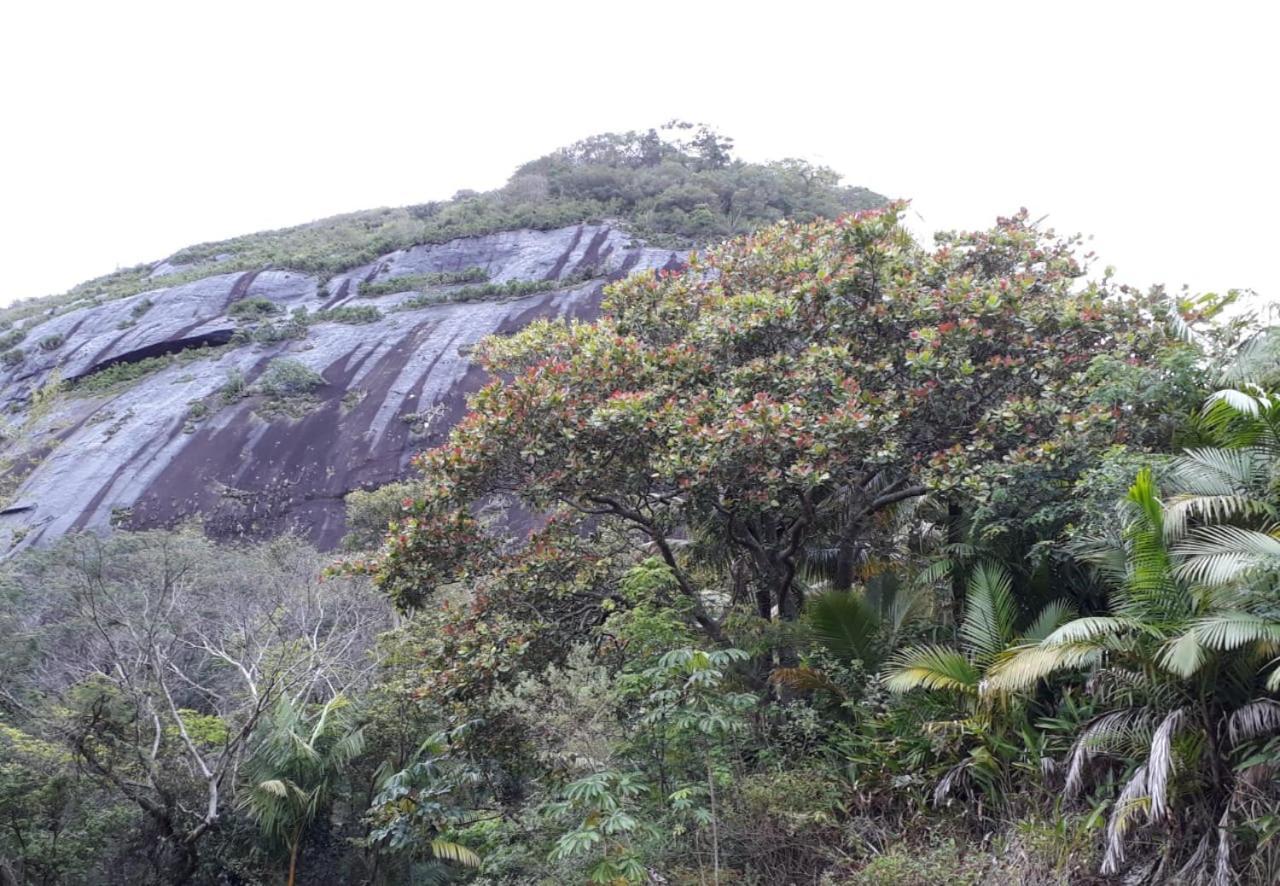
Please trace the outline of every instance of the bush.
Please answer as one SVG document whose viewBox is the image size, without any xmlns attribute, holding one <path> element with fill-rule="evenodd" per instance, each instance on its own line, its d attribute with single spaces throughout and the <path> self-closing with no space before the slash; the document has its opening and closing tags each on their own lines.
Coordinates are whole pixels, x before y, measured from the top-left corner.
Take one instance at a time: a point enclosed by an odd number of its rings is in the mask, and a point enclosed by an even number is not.
<svg viewBox="0 0 1280 886">
<path fill-rule="evenodd" d="M 446 303 L 461 303 L 490 298 L 515 297 L 562 288 L 581 282 L 576 276 L 563 281 L 551 280 L 511 280 L 501 284 L 486 284 L 474 286 L 466 286 L 456 290 L 424 293 L 400 303 L 393 309 L 397 311 L 411 310 Z"/>
<path fill-rule="evenodd" d="M 283 358 L 272 361 L 257 383 L 257 388 L 270 397 L 281 398 L 304 396 L 325 384 L 323 377 L 300 362 Z"/>
<path fill-rule="evenodd" d="M 363 297 L 372 297 L 408 291 L 421 291 L 428 287 L 488 281 L 488 274 L 483 268 L 473 267 L 459 272 L 438 272 L 387 278 L 359 284 L 359 295 Z"/>
<path fill-rule="evenodd" d="M 403 480 L 369 490 L 354 490 L 345 496 L 347 534 L 342 541 L 343 548 L 351 551 L 372 549 L 380 545 L 391 524 L 401 519 L 404 515 L 403 501 L 414 493 L 416 485 Z"/>
<path fill-rule="evenodd" d="M 309 319 L 313 322 L 332 322 L 356 325 L 377 322 L 383 318 L 383 313 L 373 306 L 345 306 L 336 308 L 318 311 Z"/>
<path fill-rule="evenodd" d="M 233 368 L 228 374 L 227 379 L 220 392 L 223 401 L 229 403 L 243 396 L 246 390 L 246 381 L 243 372 L 238 368 Z"/>
<path fill-rule="evenodd" d="M 6 351 L 14 348 L 25 339 L 26 333 L 24 329 L 13 329 L 0 336 L 0 351 Z"/>
<path fill-rule="evenodd" d="M 114 364 L 80 379 L 74 383 L 74 391 L 81 393 L 96 393 L 123 383 L 129 382 L 158 371 L 174 362 L 174 357 L 170 355 L 163 355 L 132 362 L 123 362 Z"/>
<path fill-rule="evenodd" d="M 61 334 L 55 333 L 38 340 L 38 345 L 41 350 L 48 352 L 55 350 L 60 347 L 65 341 L 65 337 Z"/>
<path fill-rule="evenodd" d="M 282 309 L 268 299 L 260 297 L 239 299 L 231 305 L 227 312 L 229 316 L 249 320 L 261 319 L 279 313 Z"/>
<path fill-rule="evenodd" d="M 0 365 L 7 367 L 12 367 L 18 365 L 25 357 L 25 352 L 20 348 L 13 348 L 0 353 Z"/>
</svg>

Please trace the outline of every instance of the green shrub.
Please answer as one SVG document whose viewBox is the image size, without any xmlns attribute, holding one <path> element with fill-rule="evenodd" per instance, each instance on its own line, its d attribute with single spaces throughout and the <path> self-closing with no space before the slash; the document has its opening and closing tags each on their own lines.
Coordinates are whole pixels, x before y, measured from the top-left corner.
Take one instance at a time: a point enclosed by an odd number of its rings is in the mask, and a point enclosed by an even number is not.
<svg viewBox="0 0 1280 886">
<path fill-rule="evenodd" d="M 371 297 L 408 291 L 421 291 L 427 287 L 482 282 L 488 281 L 488 274 L 483 268 L 473 267 L 459 272 L 438 272 L 387 278 L 359 284 L 359 294 L 363 297 Z"/>
<path fill-rule="evenodd" d="M 500 284 L 495 283 L 464 287 L 450 291 L 428 292 L 406 300 L 395 306 L 396 311 L 411 310 L 438 304 L 467 302 L 491 298 L 515 297 L 562 288 L 581 281 L 574 279 L 573 281 L 541 280 L 513 280 Z"/>
<path fill-rule="evenodd" d="M 163 355 L 132 362 L 123 362 L 114 364 L 82 378 L 75 382 L 72 390 L 77 393 L 96 393 L 143 377 L 171 365 L 176 359 L 171 355 Z"/>
<path fill-rule="evenodd" d="M 279 313 L 281 308 L 266 298 L 260 297 L 239 299 L 231 305 L 227 312 L 229 316 L 247 320 L 258 320 Z"/>
<path fill-rule="evenodd" d="M 53 351 L 62 346 L 65 341 L 65 337 L 62 334 L 57 333 L 43 337 L 38 341 L 38 345 L 41 350 L 48 352 Z"/>
<path fill-rule="evenodd" d="M 220 392 L 223 401 L 229 403 L 243 396 L 246 391 L 246 380 L 243 372 L 238 368 L 233 368 L 228 374 L 227 379 Z"/>
<path fill-rule="evenodd" d="M 298 361 L 281 358 L 272 361 L 257 383 L 258 389 L 270 397 L 281 398 L 304 396 L 325 384 L 323 377 Z"/>
<path fill-rule="evenodd" d="M 332 322 L 356 325 L 377 322 L 383 318 L 383 313 L 373 306 L 361 305 L 363 306 L 346 306 L 318 311 L 309 319 L 313 322 Z"/>
<path fill-rule="evenodd" d="M 351 551 L 372 549 L 380 545 L 391 523 L 404 517 L 403 500 L 411 497 L 416 490 L 416 485 L 407 481 L 400 481 L 370 490 L 354 490 L 345 496 L 347 534 L 342 541 L 343 548 Z"/>
<path fill-rule="evenodd" d="M 14 348 L 24 340 L 26 336 L 26 330 L 16 328 L 7 332 L 0 336 L 0 351 L 6 351 Z"/>
<path fill-rule="evenodd" d="M 0 365 L 7 367 L 12 367 L 21 363 L 25 357 L 24 351 L 20 348 L 11 348 L 0 353 Z"/>
</svg>

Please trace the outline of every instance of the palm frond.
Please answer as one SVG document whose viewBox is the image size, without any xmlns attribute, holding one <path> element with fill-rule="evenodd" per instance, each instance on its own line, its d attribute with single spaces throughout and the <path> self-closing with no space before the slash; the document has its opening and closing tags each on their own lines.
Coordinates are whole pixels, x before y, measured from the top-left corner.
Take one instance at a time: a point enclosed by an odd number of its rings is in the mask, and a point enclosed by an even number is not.
<svg viewBox="0 0 1280 886">
<path fill-rule="evenodd" d="M 926 645 L 905 650 L 896 656 L 890 666 L 885 684 L 890 691 L 901 693 L 917 688 L 946 690 L 972 696 L 977 694 L 981 676 L 977 668 L 958 651 L 935 645 Z"/>
<path fill-rule="evenodd" d="M 1061 671 L 1090 667 L 1100 664 L 1104 656 L 1103 648 L 1094 643 L 1084 641 L 1053 643 L 1047 641 L 1038 644 L 1015 647 L 999 658 L 988 671 L 983 687 L 985 691 L 996 693 L 1025 691 L 1033 687 L 1039 680 Z"/>
<path fill-rule="evenodd" d="M 441 839 L 433 839 L 430 844 L 431 852 L 434 857 L 460 864 L 466 867 L 475 868 L 479 867 L 481 863 L 481 857 L 472 850 L 458 843 Z"/>
<path fill-rule="evenodd" d="M 1184 710 L 1179 708 L 1167 715 L 1155 731 L 1148 760 L 1148 785 L 1150 800 L 1150 816 L 1153 821 L 1163 820 L 1169 814 L 1168 795 L 1168 785 L 1174 772 L 1175 762 L 1172 746 L 1173 736 L 1181 726 L 1185 716 Z"/>
<path fill-rule="evenodd" d="M 1145 709 L 1125 709 L 1101 715 L 1087 724 L 1077 737 L 1069 753 L 1067 773 L 1064 788 L 1065 794 L 1069 799 L 1078 796 L 1083 788 L 1086 769 L 1094 757 L 1106 751 L 1117 743 L 1117 739 L 1126 735 L 1135 721 L 1145 715 Z"/>
<path fill-rule="evenodd" d="M 1136 626 L 1131 619 L 1114 616 L 1085 616 L 1066 623 L 1053 631 L 1044 639 L 1043 644 L 1047 646 L 1088 642 L 1104 637 L 1120 634 L 1133 630 Z"/>
<path fill-rule="evenodd" d="M 1237 384 L 1245 382 L 1264 384 L 1280 380 L 1280 330 L 1273 326 L 1262 330 L 1241 344 L 1234 355 L 1233 359 L 1222 371 L 1221 381 L 1225 384 Z"/>
<path fill-rule="evenodd" d="M 807 666 L 777 667 L 770 674 L 770 681 L 776 685 L 784 686 L 795 691 L 804 691 L 825 690 L 842 697 L 845 695 L 844 690 L 823 672 Z"/>
<path fill-rule="evenodd" d="M 1227 525 L 1197 527 L 1175 551 L 1188 559 L 1177 567 L 1177 575 L 1188 580 L 1212 585 L 1228 583 L 1238 579 L 1251 570 L 1266 566 L 1280 566 L 1280 527 L 1267 527 L 1262 531 Z"/>
<path fill-rule="evenodd" d="M 1075 607 L 1065 600 L 1055 600 L 1045 605 L 1037 615 L 1033 622 L 1022 631 L 1022 640 L 1030 642 L 1039 642 L 1046 639 L 1065 624 L 1075 619 L 1077 615 Z"/>
<path fill-rule="evenodd" d="M 1219 523 L 1273 515 L 1271 509 L 1264 503 L 1245 494 L 1201 494 L 1180 496 L 1169 502 L 1165 509 L 1165 541 L 1177 541 L 1186 535 L 1192 521 L 1203 523 Z"/>
<path fill-rule="evenodd" d="M 1265 491 L 1270 455 L 1263 449 L 1250 446 L 1234 447 L 1206 447 L 1185 450 L 1169 467 L 1170 479 L 1178 490 L 1195 495 L 1247 495 Z"/>
<path fill-rule="evenodd" d="M 1108 823 L 1106 839 L 1106 849 L 1101 870 L 1103 874 L 1108 876 L 1117 874 L 1125 858 L 1125 838 L 1130 830 L 1132 822 L 1137 813 L 1148 806 L 1147 793 L 1147 766 L 1143 764 L 1136 768 L 1117 799 Z"/>
<path fill-rule="evenodd" d="M 1203 645 L 1216 650 L 1230 650 L 1253 643 L 1280 644 L 1280 622 L 1246 612 L 1220 611 L 1193 621 L 1192 629 Z"/>
<path fill-rule="evenodd" d="M 1171 639 L 1163 645 L 1157 655 L 1157 661 L 1162 668 L 1181 677 L 1188 677 L 1200 670 L 1206 658 L 1200 635 L 1194 630 L 1189 630 L 1181 635 Z"/>
<path fill-rule="evenodd" d="M 1007 646 L 1014 636 L 1017 610 L 1012 593 L 1012 580 L 1006 569 L 998 564 L 984 561 L 978 564 L 971 575 L 967 589 L 965 612 L 959 630 L 960 637 L 972 657 L 979 662 L 989 661 Z"/>
<path fill-rule="evenodd" d="M 1280 702 L 1270 699 L 1261 699 L 1242 706 L 1234 711 L 1228 720 L 1228 736 L 1230 743 L 1234 746 L 1246 741 L 1274 734 L 1280 731 Z"/>
<path fill-rule="evenodd" d="M 876 612 L 862 596 L 852 592 L 827 592 L 810 599 L 807 608 L 807 618 L 815 637 L 832 655 L 842 661 L 861 660 L 871 669 L 879 662 L 881 653 L 876 639 L 881 623 Z"/>
</svg>

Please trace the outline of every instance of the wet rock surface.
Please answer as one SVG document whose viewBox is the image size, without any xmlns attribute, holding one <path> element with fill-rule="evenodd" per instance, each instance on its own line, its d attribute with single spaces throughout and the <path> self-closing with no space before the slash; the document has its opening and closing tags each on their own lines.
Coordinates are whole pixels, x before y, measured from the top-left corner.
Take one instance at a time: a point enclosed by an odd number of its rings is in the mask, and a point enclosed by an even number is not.
<svg viewBox="0 0 1280 886">
<path fill-rule="evenodd" d="M 384 484 L 406 475 L 412 455 L 439 442 L 465 410 L 465 398 L 486 380 L 466 355 L 485 335 L 511 333 L 538 317 L 593 317 L 605 282 L 627 274 L 680 265 L 683 253 L 647 247 L 617 228 L 602 223 L 544 231 L 513 231 L 400 250 L 326 281 L 291 271 L 269 270 L 222 274 L 163 289 L 166 267 L 159 264 L 154 291 L 50 317 L 27 331 L 20 364 L 0 368 L 0 476 L 0 555 L 74 531 L 164 527 L 196 516 L 219 538 L 263 537 L 292 530 L 330 549 L 345 533 L 343 498 L 348 491 Z M 393 278 L 467 271 L 482 268 L 491 283 L 546 281 L 564 284 L 529 295 L 396 310 L 414 291 L 361 297 L 360 286 Z M 373 323 L 312 322 L 303 338 L 263 342 L 245 338 L 246 321 L 231 306 L 249 298 L 269 301 L 280 320 L 302 306 L 311 311 L 370 304 L 384 313 Z M 324 380 L 314 391 L 284 404 L 258 394 L 228 398 L 223 391 L 242 383 L 249 392 L 273 360 L 284 358 L 304 365 Z M 99 392 L 75 389 L 74 382 L 123 363 L 180 354 L 163 368 Z M 58 396 L 44 396 L 70 382 L 71 390 Z"/>
</svg>

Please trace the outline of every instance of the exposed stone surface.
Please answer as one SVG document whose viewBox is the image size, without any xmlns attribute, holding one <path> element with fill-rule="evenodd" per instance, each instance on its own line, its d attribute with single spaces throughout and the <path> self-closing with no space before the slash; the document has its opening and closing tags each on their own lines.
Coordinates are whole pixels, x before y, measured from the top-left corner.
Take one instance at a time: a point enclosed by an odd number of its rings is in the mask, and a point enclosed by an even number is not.
<svg viewBox="0 0 1280 886">
<path fill-rule="evenodd" d="M 280 269 L 223 274 L 53 316 L 27 332 L 22 363 L 0 369 L 0 406 L 8 427 L 0 426 L 0 472 L 8 472 L 12 494 L 0 501 L 0 554 L 54 539 L 68 531 L 159 527 L 198 515 L 217 537 L 259 536 L 294 530 L 328 548 L 344 534 L 342 497 L 353 489 L 383 484 L 404 475 L 411 455 L 437 442 L 465 410 L 465 397 L 485 381 L 465 355 L 484 335 L 513 332 L 536 317 L 593 317 L 604 282 L 624 274 L 680 265 L 682 254 L 649 248 L 603 223 L 546 231 L 514 231 L 401 250 L 326 281 Z M 565 286 L 528 296 L 390 311 L 413 293 L 361 298 L 360 284 L 392 277 L 461 270 L 481 267 L 495 284 L 515 280 L 565 281 Z M 231 340 L 241 323 L 227 311 L 243 298 L 266 298 L 283 311 L 372 304 L 387 313 L 372 324 L 312 323 L 305 339 L 259 344 Z M 273 359 L 297 360 L 324 377 L 310 404 L 292 417 L 257 395 L 224 403 L 219 391 L 238 373 L 250 387 Z M 56 380 L 77 380 L 112 365 L 180 351 L 191 357 L 100 395 L 72 391 L 33 408 L 33 396 Z M 232 343 L 205 355 L 191 348 Z M 174 269 L 157 266 L 157 282 Z"/>
</svg>

